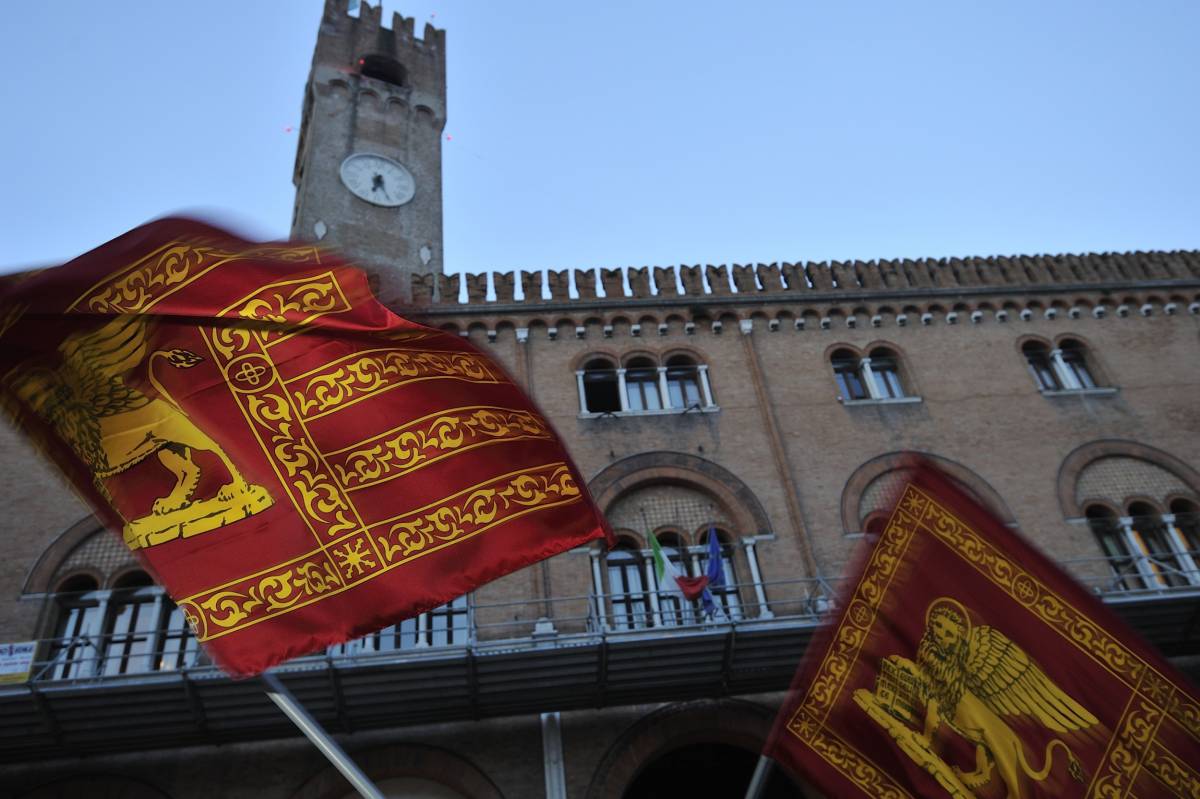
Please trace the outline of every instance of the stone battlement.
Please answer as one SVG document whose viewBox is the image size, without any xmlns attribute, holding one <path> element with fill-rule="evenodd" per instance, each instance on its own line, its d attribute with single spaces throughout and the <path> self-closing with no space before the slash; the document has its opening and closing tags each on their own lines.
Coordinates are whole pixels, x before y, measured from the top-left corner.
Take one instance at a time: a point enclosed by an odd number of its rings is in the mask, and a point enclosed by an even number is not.
<svg viewBox="0 0 1200 799">
<path fill-rule="evenodd" d="M 1165 285 L 1200 283 L 1200 250 L 1070 255 L 1010 256 L 714 266 L 647 267 L 619 269 L 498 272 L 465 275 L 465 306 L 480 306 L 654 302 L 689 300 L 745 300 L 780 301 L 915 294 L 1035 293 L 1060 289 L 1101 289 L 1153 282 Z M 425 273 L 412 276 L 413 301 L 432 310 L 463 310 L 461 276 Z"/>
<path fill-rule="evenodd" d="M 391 49 L 386 41 L 389 33 L 401 47 L 416 45 L 438 50 L 445 49 L 445 31 L 426 23 L 421 38 L 415 36 L 415 18 L 393 13 L 390 28 L 384 25 L 382 17 L 382 3 L 371 5 L 364 1 L 360 5 L 354 32 L 362 45 L 368 50 L 382 49 L 386 51 Z M 356 20 L 348 14 L 346 0 L 325 0 L 324 20 L 335 24 L 342 19 Z"/>
</svg>

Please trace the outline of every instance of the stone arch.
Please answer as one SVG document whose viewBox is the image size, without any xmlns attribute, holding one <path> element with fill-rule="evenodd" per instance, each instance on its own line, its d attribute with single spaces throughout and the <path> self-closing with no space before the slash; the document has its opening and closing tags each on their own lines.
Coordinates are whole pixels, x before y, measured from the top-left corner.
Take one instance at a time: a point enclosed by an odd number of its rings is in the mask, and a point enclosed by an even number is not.
<svg viewBox="0 0 1200 799">
<path fill-rule="evenodd" d="M 761 750 L 773 723 L 774 711 L 744 700 L 726 699 L 722 700 L 706 700 L 668 705 L 660 708 L 641 718 L 621 733 L 605 754 L 598 765 L 585 795 L 586 799 L 621 799 L 626 789 L 646 766 L 660 756 L 689 744 L 705 742 L 722 743 L 756 752 Z"/>
<path fill-rule="evenodd" d="M 24 594 L 49 592 L 54 590 L 54 584 L 65 575 L 60 574 L 60 569 L 77 549 L 87 543 L 95 536 L 110 536 L 100 521 L 94 515 L 88 515 L 66 529 L 43 551 L 26 577 L 22 590 Z M 114 535 L 110 541 L 115 544 L 120 544 Z M 128 558 L 130 564 L 135 562 L 131 553 Z M 98 582 L 104 583 L 103 575 Z"/>
<path fill-rule="evenodd" d="M 1122 503 L 1123 497 L 1085 496 L 1091 489 L 1087 480 L 1079 484 L 1089 467 L 1117 473 L 1113 476 L 1094 471 L 1098 486 L 1103 482 L 1110 483 L 1113 490 L 1125 490 L 1122 486 L 1134 487 L 1127 495 L 1147 495 L 1146 487 L 1136 488 L 1141 483 L 1149 482 L 1162 489 L 1155 501 L 1161 503 L 1167 498 L 1189 493 L 1194 497 L 1200 497 L 1200 472 L 1178 458 L 1162 450 L 1132 441 L 1116 440 L 1102 440 L 1082 445 L 1070 453 L 1064 460 L 1059 470 L 1057 487 L 1060 506 L 1066 518 L 1078 518 L 1083 516 L 1083 506 L 1093 500 L 1107 499 L 1111 502 Z M 1144 467 L 1134 466 L 1140 462 Z"/>
<path fill-rule="evenodd" d="M 472 762 L 459 754 L 438 747 L 416 744 L 401 744 L 352 753 L 353 758 L 365 774 L 374 781 L 381 782 L 391 779 L 416 778 L 440 784 L 464 796 L 473 799 L 505 799 L 500 790 L 484 772 Z M 350 793 L 345 778 L 332 766 L 326 766 L 311 777 L 292 795 L 292 799 L 341 799 Z"/>
<path fill-rule="evenodd" d="M 970 494 L 999 516 L 1002 521 L 1010 526 L 1016 526 L 1015 518 L 999 494 L 990 485 L 971 469 L 957 462 L 930 453 L 897 451 L 878 456 L 860 466 L 851 476 L 844 486 L 841 501 L 841 513 L 844 533 L 859 533 L 861 525 L 860 513 L 867 517 L 873 509 L 869 508 L 863 513 L 862 502 L 869 492 L 886 491 L 887 487 L 878 481 L 889 473 L 908 465 L 908 459 L 916 453 L 931 461 L 953 479 Z"/>
<path fill-rule="evenodd" d="M 713 496 L 730 516 L 729 520 L 741 533 L 766 533 L 773 529 L 765 510 L 751 489 L 736 475 L 715 463 L 691 454 L 666 451 L 652 451 L 624 458 L 608 466 L 589 481 L 591 493 L 601 508 L 607 508 L 622 496 L 640 488 L 655 484 L 682 485 L 692 486 Z"/>
</svg>

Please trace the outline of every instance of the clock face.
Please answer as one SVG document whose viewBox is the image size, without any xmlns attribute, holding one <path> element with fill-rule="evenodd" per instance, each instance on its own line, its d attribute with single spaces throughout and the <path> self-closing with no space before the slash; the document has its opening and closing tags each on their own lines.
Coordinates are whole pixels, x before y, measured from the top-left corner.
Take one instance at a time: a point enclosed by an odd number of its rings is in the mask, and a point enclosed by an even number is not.
<svg viewBox="0 0 1200 799">
<path fill-rule="evenodd" d="M 401 206 L 413 199 L 415 191 L 415 181 L 410 172 L 401 164 L 388 158 L 374 154 L 360 153 L 349 156 L 341 165 L 340 176 L 344 184 L 354 195 L 367 202 L 384 207 Z"/>
</svg>

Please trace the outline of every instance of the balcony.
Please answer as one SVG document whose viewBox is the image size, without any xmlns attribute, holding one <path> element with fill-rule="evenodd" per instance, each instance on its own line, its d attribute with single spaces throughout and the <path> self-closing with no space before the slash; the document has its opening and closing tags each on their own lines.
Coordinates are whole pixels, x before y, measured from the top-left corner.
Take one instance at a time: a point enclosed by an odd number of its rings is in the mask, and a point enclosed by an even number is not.
<svg viewBox="0 0 1200 799">
<path fill-rule="evenodd" d="M 469 602 L 466 598 L 382 632 L 279 667 L 275 672 L 328 730 L 345 731 L 780 690 L 787 687 L 820 618 L 832 606 L 837 586 L 821 579 L 738 584 L 719 596 L 720 613 L 715 618 L 662 594 L 616 595 L 589 594 L 495 603 Z M 265 695 L 258 680 L 231 680 L 206 662 L 194 643 L 166 628 L 154 633 L 147 621 L 142 645 L 127 631 L 43 641 L 29 683 L 0 689 L 0 762 L 290 736 L 296 732 Z M 1200 575 L 1186 574 L 1168 563 L 1130 565 L 1129 559 L 1093 558 L 1063 564 L 1151 642 L 1169 655 L 1200 654 Z"/>
</svg>

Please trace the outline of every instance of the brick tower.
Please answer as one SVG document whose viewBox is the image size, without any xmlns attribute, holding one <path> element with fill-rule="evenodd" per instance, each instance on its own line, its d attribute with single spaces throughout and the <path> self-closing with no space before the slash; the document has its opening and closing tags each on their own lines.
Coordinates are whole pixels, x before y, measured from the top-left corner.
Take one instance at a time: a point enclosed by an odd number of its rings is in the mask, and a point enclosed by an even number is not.
<svg viewBox="0 0 1200 799">
<path fill-rule="evenodd" d="M 426 24 L 421 39 L 414 35 L 414 19 L 394 14 L 390 29 L 382 23 L 382 7 L 363 4 L 358 18 L 346 13 L 346 0 L 326 0 L 307 86 L 293 180 L 296 190 L 292 238 L 321 241 L 337 247 L 378 275 L 380 296 L 386 301 L 407 299 L 412 273 L 443 271 L 442 234 L 441 135 L 446 119 L 445 32 Z"/>
</svg>

